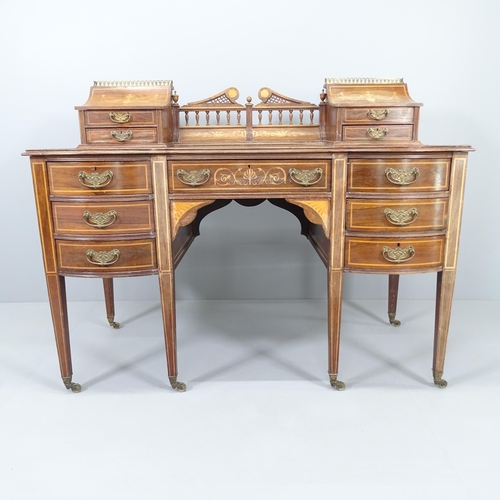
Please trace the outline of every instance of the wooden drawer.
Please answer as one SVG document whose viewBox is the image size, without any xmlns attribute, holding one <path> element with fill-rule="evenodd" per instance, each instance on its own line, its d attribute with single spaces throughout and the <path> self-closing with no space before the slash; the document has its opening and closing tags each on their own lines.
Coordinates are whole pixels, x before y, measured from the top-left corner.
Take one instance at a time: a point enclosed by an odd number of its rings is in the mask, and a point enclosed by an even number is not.
<svg viewBox="0 0 500 500">
<path fill-rule="evenodd" d="M 150 162 L 146 160 L 133 162 L 104 162 L 100 161 L 92 162 L 48 162 L 49 193 L 54 196 L 97 196 L 113 194 L 133 195 L 138 194 L 146 194 L 152 192 L 150 169 Z"/>
<path fill-rule="evenodd" d="M 144 240 L 104 242 L 100 241 L 88 241 L 84 242 L 78 241 L 56 240 L 58 266 L 60 272 L 67 273 L 116 273 L 135 273 L 154 270 L 156 266 L 155 243 L 154 238 Z"/>
<path fill-rule="evenodd" d="M 399 232 L 437 230 L 444 230 L 446 226 L 448 199 L 420 200 L 378 200 L 352 199 L 347 201 L 346 214 L 346 230 L 351 231 L 384 232 L 389 231 Z"/>
<path fill-rule="evenodd" d="M 365 238 L 347 237 L 345 245 L 345 267 L 352 269 L 363 269 L 369 272 L 399 272 L 404 269 L 410 270 L 418 270 L 424 268 L 436 268 L 443 265 L 445 237 L 414 238 Z"/>
<path fill-rule="evenodd" d="M 356 124 L 369 123 L 376 127 L 378 122 L 382 127 L 384 123 L 396 124 L 413 124 L 414 118 L 414 108 L 410 107 L 397 107 L 393 108 L 389 107 L 377 107 L 371 108 L 363 107 L 361 108 L 345 108 L 344 113 L 343 124 Z"/>
<path fill-rule="evenodd" d="M 396 193 L 446 191 L 449 187 L 449 177 L 450 163 L 448 159 L 407 159 L 403 158 L 387 159 L 352 159 L 349 164 L 348 187 L 348 192 L 379 193 Z"/>
<path fill-rule="evenodd" d="M 154 214 L 152 202 L 148 201 L 118 202 L 106 203 L 86 202 L 80 203 L 58 202 L 51 203 L 54 223 L 54 232 L 58 235 L 78 235 L 82 236 L 91 235 L 98 235 L 147 233 L 152 234 L 154 230 Z"/>
<path fill-rule="evenodd" d="M 101 127 L 106 126 L 113 127 L 150 126 L 157 125 L 156 110 L 117 110 L 113 111 L 105 110 L 93 110 L 91 111 L 84 111 L 84 121 L 85 125 L 93 127 Z"/>
<path fill-rule="evenodd" d="M 413 125 L 383 125 L 378 123 L 371 126 L 343 126 L 343 141 L 368 141 L 380 143 L 388 142 L 409 141 L 413 140 Z"/>
<path fill-rule="evenodd" d="M 108 144 L 128 146 L 128 145 L 149 144 L 153 144 L 158 142 L 157 128 L 155 127 L 134 128 L 130 127 L 126 128 L 86 128 L 85 130 L 86 144 Z"/>
<path fill-rule="evenodd" d="M 329 189 L 331 165 L 330 161 L 250 161 L 191 162 L 169 161 L 170 191 L 175 192 L 192 191 L 193 189 L 205 191 L 235 191 L 239 192 L 252 191 L 288 191 L 300 189 L 306 189 L 310 191 L 324 191 Z"/>
</svg>

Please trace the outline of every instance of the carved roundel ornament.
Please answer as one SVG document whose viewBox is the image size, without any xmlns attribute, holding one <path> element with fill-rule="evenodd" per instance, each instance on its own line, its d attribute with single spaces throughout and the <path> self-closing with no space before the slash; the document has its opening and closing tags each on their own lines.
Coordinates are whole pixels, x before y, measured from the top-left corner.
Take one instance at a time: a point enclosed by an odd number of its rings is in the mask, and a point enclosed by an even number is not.
<svg viewBox="0 0 500 500">
<path fill-rule="evenodd" d="M 233 101 L 237 100 L 239 96 L 239 93 L 237 89 L 233 87 L 230 87 L 226 92 L 227 96 Z"/>
<path fill-rule="evenodd" d="M 265 101 L 271 94 L 270 89 L 264 87 L 259 90 L 258 96 L 261 101 Z"/>
</svg>

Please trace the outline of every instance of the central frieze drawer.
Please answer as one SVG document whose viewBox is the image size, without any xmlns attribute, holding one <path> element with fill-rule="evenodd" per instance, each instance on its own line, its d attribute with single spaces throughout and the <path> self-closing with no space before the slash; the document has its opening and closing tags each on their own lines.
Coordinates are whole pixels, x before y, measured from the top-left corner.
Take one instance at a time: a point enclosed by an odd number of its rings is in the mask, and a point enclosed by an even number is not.
<svg viewBox="0 0 500 500">
<path fill-rule="evenodd" d="M 229 190 L 234 191 L 286 191 L 300 189 L 306 189 L 310 191 L 329 190 L 331 162 L 327 161 L 256 161 L 188 162 L 174 161 L 169 163 L 170 187 L 171 192 L 179 192 L 196 190 L 213 191 Z"/>
<path fill-rule="evenodd" d="M 365 238 L 347 237 L 345 243 L 345 267 L 352 269 L 363 269 L 369 272 L 399 272 L 403 269 L 407 270 L 439 267 L 443 265 L 445 239 L 442 235 L 438 237 L 416 238 Z"/>
<path fill-rule="evenodd" d="M 346 214 L 346 230 L 351 231 L 367 231 L 371 232 L 384 231 L 395 231 L 399 232 L 412 231 L 444 230 L 446 226 L 448 199 L 420 200 L 380 200 L 352 199 L 347 201 Z"/>
<path fill-rule="evenodd" d="M 152 188 L 150 170 L 150 162 L 146 161 L 124 162 L 104 162 L 100 161 L 92 162 L 48 162 L 49 189 L 52 196 L 95 196 L 115 194 L 127 195 L 146 194 L 152 193 Z"/>
<path fill-rule="evenodd" d="M 449 175 L 450 163 L 448 159 L 407 159 L 403 158 L 385 159 L 352 159 L 349 164 L 348 185 L 347 191 L 354 193 L 358 192 L 367 193 L 393 193 L 391 194 L 414 192 L 445 191 L 449 189 Z"/>
<path fill-rule="evenodd" d="M 58 202 L 52 203 L 52 208 L 54 223 L 54 232 L 58 235 L 76 235 L 80 236 L 91 235 L 101 235 L 139 233 L 147 233 L 152 234 L 154 230 L 154 218 L 153 205 L 151 201 L 136 201 L 132 202 L 113 202 L 107 203 L 85 202 L 80 203 Z"/>
<path fill-rule="evenodd" d="M 59 270 L 64 273 L 110 273 L 142 272 L 155 270 L 156 265 L 155 240 L 150 238 L 145 240 L 104 242 L 100 241 L 88 241 L 84 242 L 60 240 L 56 241 L 58 264 Z"/>
</svg>

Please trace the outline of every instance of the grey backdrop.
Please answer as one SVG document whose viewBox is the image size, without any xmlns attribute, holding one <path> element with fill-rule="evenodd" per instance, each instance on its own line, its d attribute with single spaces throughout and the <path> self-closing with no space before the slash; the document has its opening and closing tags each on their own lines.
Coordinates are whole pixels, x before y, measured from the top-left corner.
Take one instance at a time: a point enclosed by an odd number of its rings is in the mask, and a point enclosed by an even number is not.
<svg viewBox="0 0 500 500">
<path fill-rule="evenodd" d="M 91 0 L 85 2 L 12 0 L 2 2 L 0 40 L 2 70 L 0 136 L 2 148 L 0 171 L 0 302 L 47 300 L 28 158 L 20 156 L 25 149 L 75 147 L 79 144 L 78 120 L 74 106 L 85 103 L 93 80 L 172 79 L 183 103 L 208 97 L 232 85 L 240 89 L 240 103 L 250 94 L 256 103 L 259 88 L 266 85 L 281 93 L 316 103 L 325 77 L 404 77 L 414 100 L 425 103 L 421 111 L 420 138 L 426 144 L 471 144 L 478 150 L 470 156 L 456 292 L 456 299 L 500 299 L 498 283 L 500 276 L 499 201 L 500 171 L 496 151 L 498 143 L 499 3 L 485 0 L 358 1 L 311 0 L 307 2 L 260 0 L 230 2 L 225 0 L 180 2 L 144 0 L 140 2 Z M 246 209 L 233 203 L 204 220 L 201 233 L 177 270 L 177 298 L 324 298 L 326 283 L 323 266 L 305 238 L 300 236 L 298 222 L 289 214 L 268 204 Z M 346 298 L 381 298 L 386 296 L 386 277 L 346 275 Z M 156 277 L 117 280 L 117 299 L 151 299 L 159 296 Z M 406 276 L 400 285 L 403 298 L 431 298 L 434 294 L 434 275 Z M 69 300 L 101 299 L 100 280 L 68 279 Z"/>
</svg>

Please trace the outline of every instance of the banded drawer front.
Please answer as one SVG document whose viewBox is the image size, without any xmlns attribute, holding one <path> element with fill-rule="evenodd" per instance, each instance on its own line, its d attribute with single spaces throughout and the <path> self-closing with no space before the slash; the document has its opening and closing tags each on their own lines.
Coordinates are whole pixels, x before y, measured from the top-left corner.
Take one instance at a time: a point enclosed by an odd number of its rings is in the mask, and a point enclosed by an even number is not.
<svg viewBox="0 0 500 500">
<path fill-rule="evenodd" d="M 365 238 L 347 237 L 345 243 L 345 267 L 352 270 L 362 269 L 368 272 L 400 272 L 404 270 L 420 270 L 424 268 L 439 268 L 443 265 L 445 237 L 413 238 Z"/>
<path fill-rule="evenodd" d="M 154 230 L 154 220 L 153 205 L 151 201 L 131 202 L 94 203 L 90 202 L 79 203 L 57 202 L 52 203 L 52 208 L 54 224 L 54 232 L 58 235 L 102 235 L 130 233 L 145 233 L 152 234 Z"/>
<path fill-rule="evenodd" d="M 84 111 L 85 121 L 86 126 L 95 126 L 126 127 L 133 126 L 156 125 L 156 112 L 153 110 L 131 110 L 99 111 Z"/>
<path fill-rule="evenodd" d="M 311 191 L 324 191 L 328 189 L 330 184 L 330 173 L 331 165 L 329 161 L 245 161 L 233 162 L 229 161 L 213 162 L 185 162 L 171 161 L 169 165 L 170 187 L 171 192 L 179 192 L 195 189 L 205 191 L 235 191 L 239 192 L 252 191 L 287 191 L 306 188 Z"/>
<path fill-rule="evenodd" d="M 386 125 L 379 123 L 371 125 L 359 126 L 343 126 L 343 140 L 348 142 L 350 141 L 354 141 L 358 142 L 364 140 L 374 142 L 388 142 L 411 141 L 413 137 L 413 125 Z"/>
<path fill-rule="evenodd" d="M 371 232 L 384 231 L 399 232 L 441 230 L 445 230 L 447 219 L 448 199 L 420 200 L 378 200 L 352 199 L 347 201 L 346 214 L 346 230 L 351 231 L 366 231 Z"/>
<path fill-rule="evenodd" d="M 368 108 L 364 107 L 362 108 L 346 108 L 344 111 L 344 124 L 353 124 L 368 123 L 376 125 L 378 123 L 383 124 L 387 123 L 396 124 L 413 124 L 414 116 L 414 111 L 412 107 L 380 107 Z"/>
<path fill-rule="evenodd" d="M 152 193 L 150 166 L 149 161 L 126 162 L 48 162 L 49 189 L 52 196 L 100 196 L 104 194 L 119 194 L 128 195 Z"/>
<path fill-rule="evenodd" d="M 154 238 L 144 240 L 103 242 L 99 241 L 78 241 L 56 240 L 58 267 L 60 272 L 69 274 L 74 273 L 123 273 L 138 273 L 155 270 L 156 265 L 155 242 Z"/>
<path fill-rule="evenodd" d="M 110 144 L 119 145 L 150 144 L 157 143 L 158 139 L 157 134 L 157 128 L 155 127 L 134 128 L 130 127 L 126 128 L 115 127 L 113 128 L 86 128 L 85 133 L 87 144 Z"/>
<path fill-rule="evenodd" d="M 352 159 L 349 164 L 348 183 L 348 191 L 354 193 L 396 193 L 446 191 L 449 189 L 449 177 L 450 163 L 448 159 L 407 159 L 403 158 L 389 159 L 373 158 L 375 159 Z"/>
</svg>

